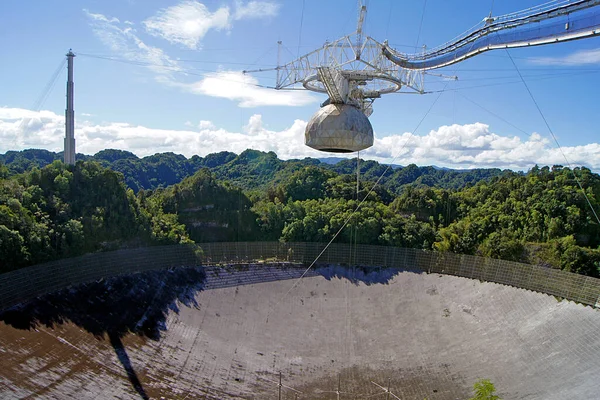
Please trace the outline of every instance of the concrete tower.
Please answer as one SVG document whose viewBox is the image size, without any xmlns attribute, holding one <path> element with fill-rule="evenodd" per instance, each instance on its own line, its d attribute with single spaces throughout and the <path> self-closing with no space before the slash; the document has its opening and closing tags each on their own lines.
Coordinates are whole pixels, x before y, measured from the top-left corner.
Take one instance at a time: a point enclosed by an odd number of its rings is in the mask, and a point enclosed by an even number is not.
<svg viewBox="0 0 600 400">
<path fill-rule="evenodd" d="M 74 110 L 73 106 L 74 102 L 74 93 L 73 70 L 73 57 L 76 55 L 71 50 L 66 54 L 68 61 L 68 75 L 66 99 L 65 126 L 64 151 L 64 164 L 75 165 L 75 149 L 74 126 Z"/>
</svg>

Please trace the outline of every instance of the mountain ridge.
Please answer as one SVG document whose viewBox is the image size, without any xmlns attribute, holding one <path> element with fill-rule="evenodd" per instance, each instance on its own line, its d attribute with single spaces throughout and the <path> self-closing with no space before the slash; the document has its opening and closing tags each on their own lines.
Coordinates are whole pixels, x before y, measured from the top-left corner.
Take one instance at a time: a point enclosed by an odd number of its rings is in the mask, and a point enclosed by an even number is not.
<svg viewBox="0 0 600 400">
<path fill-rule="evenodd" d="M 169 152 L 140 157 L 129 151 L 110 149 L 105 149 L 93 155 L 77 154 L 77 160 L 86 161 L 95 161 L 106 167 L 123 174 L 125 182 L 136 193 L 141 190 L 151 190 L 176 184 L 203 168 L 208 168 L 218 179 L 227 181 L 245 190 L 264 190 L 281 182 L 297 170 L 309 166 L 314 166 L 345 175 L 356 175 L 356 160 L 337 157 L 312 158 L 280 160 L 275 153 L 248 149 L 239 154 L 226 151 L 210 154 L 204 157 L 195 155 L 189 158 L 182 155 Z M 405 185 L 437 187 L 448 189 L 459 189 L 513 171 L 494 168 L 484 168 L 468 170 L 456 170 L 434 166 L 417 166 L 413 164 L 405 166 L 383 164 L 376 161 L 360 159 L 360 179 L 376 181 L 383 175 L 380 183 L 395 193 L 400 193 Z M 19 174 L 35 168 L 41 168 L 57 160 L 62 160 L 62 152 L 54 152 L 38 149 L 29 149 L 20 151 L 9 151 L 0 155 L 0 162 L 8 168 L 10 174 Z"/>
</svg>

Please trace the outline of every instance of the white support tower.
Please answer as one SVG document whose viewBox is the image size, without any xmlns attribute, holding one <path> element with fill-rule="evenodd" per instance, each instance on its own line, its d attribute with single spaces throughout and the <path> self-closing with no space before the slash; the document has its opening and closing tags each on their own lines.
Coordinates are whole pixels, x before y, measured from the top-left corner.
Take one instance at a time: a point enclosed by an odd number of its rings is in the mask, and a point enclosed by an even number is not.
<svg viewBox="0 0 600 400">
<path fill-rule="evenodd" d="M 70 50 L 66 55 L 68 62 L 67 64 L 68 68 L 68 74 L 66 98 L 65 125 L 64 152 L 64 163 L 70 165 L 75 165 L 75 154 L 74 121 L 74 93 L 73 70 L 73 59 L 76 55 Z"/>
</svg>

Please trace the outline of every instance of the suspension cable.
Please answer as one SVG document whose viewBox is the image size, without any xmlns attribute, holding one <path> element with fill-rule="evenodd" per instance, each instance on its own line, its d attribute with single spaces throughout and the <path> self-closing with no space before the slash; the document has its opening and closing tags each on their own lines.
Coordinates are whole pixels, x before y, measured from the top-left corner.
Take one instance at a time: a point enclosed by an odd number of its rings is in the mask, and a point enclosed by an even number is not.
<svg viewBox="0 0 600 400">
<path fill-rule="evenodd" d="M 33 109 L 37 111 L 42 107 L 45 102 L 55 86 L 58 80 L 58 78 L 63 71 L 68 59 L 64 58 L 51 77 L 34 106 Z"/>
<path fill-rule="evenodd" d="M 393 8 L 394 0 L 390 0 L 390 7 L 388 13 L 388 17 L 386 29 L 386 34 L 385 38 L 387 39 L 389 35 L 389 29 L 391 20 L 392 12 Z"/>
<path fill-rule="evenodd" d="M 314 266 L 321 257 L 348 224 L 350 220 L 362 207 L 371 194 L 380 183 L 383 178 L 392 167 L 392 166 L 400 156 L 400 151 L 387 166 L 385 170 L 380 175 L 375 183 L 371 187 L 363 199 L 358 203 L 356 207 L 344 221 L 342 225 L 329 241 L 305 270 L 300 277 L 295 280 L 293 284 L 279 300 L 275 305 L 280 304 L 302 280 Z M 440 91 L 432 103 L 411 133 L 411 134 L 400 147 L 401 150 L 406 147 L 414 134 L 417 131 L 428 116 L 450 83 L 455 81 L 448 80 L 445 84 L 444 88 Z M 459 63 L 453 73 L 456 74 L 462 65 Z M 268 320 L 271 309 L 270 307 L 267 316 L 267 322 Z M 472 42 L 471 48 L 475 45 Z"/>
<path fill-rule="evenodd" d="M 57 82 L 60 75 L 63 71 L 67 61 L 67 58 L 65 57 L 53 73 L 51 77 L 43 89 L 31 108 L 31 110 L 36 112 L 40 110 L 43 106 L 56 85 Z M 32 117 L 24 117 L 21 121 L 19 125 L 15 139 L 15 144 L 19 145 L 19 134 L 23 132 L 25 125 L 28 124 Z"/>
<path fill-rule="evenodd" d="M 472 100 L 466 96 L 464 94 L 457 91 L 454 91 L 455 95 L 458 94 L 466 100 L 473 104 L 495 117 L 526 135 L 530 136 L 533 135 L 529 133 L 524 130 L 525 129 L 520 128 L 504 118 L 496 113 L 488 109 L 482 105 Z"/>
<path fill-rule="evenodd" d="M 305 7 L 305 0 L 303 0 L 302 3 L 301 15 L 300 22 L 299 30 L 298 39 L 297 53 L 296 58 L 298 58 L 300 53 L 301 41 L 302 35 L 303 23 Z"/>
<path fill-rule="evenodd" d="M 81 53 L 77 53 L 78 56 L 105 60 L 128 64 L 136 66 L 152 67 L 153 66 L 162 68 L 167 71 L 175 73 L 179 73 L 192 76 L 206 77 L 206 74 L 196 73 L 192 71 L 204 71 L 210 73 L 214 73 L 214 70 L 190 69 L 184 69 L 174 66 L 162 65 L 158 63 L 153 63 L 142 61 L 129 60 L 121 58 L 100 56 L 91 54 Z M 261 84 L 244 82 L 239 80 L 219 78 L 226 82 L 233 82 L 250 86 L 271 89 L 277 89 L 273 86 L 263 85 Z"/>
<path fill-rule="evenodd" d="M 352 217 L 360 210 L 366 201 L 380 183 L 383 178 L 392 167 L 392 166 L 400 156 L 399 152 L 387 166 L 383 172 L 372 186 L 364 198 L 360 201 L 356 207 L 344 221 L 341 227 L 339 228 L 331 239 L 317 256 L 306 269 L 303 273 L 294 283 L 286 293 L 282 297 L 279 302 L 289 295 L 289 294 L 315 265 L 316 263 L 329 247 L 340 234 L 347 225 Z M 427 117 L 441 96 L 444 91 L 440 91 L 426 112 L 412 132 L 413 136 L 418 129 Z M 399 149 L 403 149 L 408 143 L 412 136 L 410 136 Z M 449 85 L 450 81 L 448 81 L 445 86 Z"/>
<path fill-rule="evenodd" d="M 427 0 L 424 0 L 423 6 L 420 23 L 419 27 L 416 41 L 415 46 L 415 54 L 418 50 L 418 47 L 421 33 L 424 19 L 427 2 Z"/>
<path fill-rule="evenodd" d="M 559 150 L 573 174 L 575 180 L 583 194 L 589 206 L 599 225 L 600 225 L 600 219 L 580 181 L 575 172 L 575 171 L 557 139 L 557 138 L 534 96 L 522 75 L 517 65 L 507 49 L 506 51 L 510 59 L 522 82 L 534 104 L 537 110 L 544 122 Z"/>
</svg>

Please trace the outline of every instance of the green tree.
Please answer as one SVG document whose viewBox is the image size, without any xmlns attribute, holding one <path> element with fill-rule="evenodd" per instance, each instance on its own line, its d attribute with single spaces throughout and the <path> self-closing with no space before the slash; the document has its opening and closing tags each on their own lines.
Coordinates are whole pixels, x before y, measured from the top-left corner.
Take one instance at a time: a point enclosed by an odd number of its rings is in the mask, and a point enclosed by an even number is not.
<svg viewBox="0 0 600 400">
<path fill-rule="evenodd" d="M 0 224 L 0 272 L 5 272 L 20 266 L 26 263 L 29 257 L 27 249 L 25 246 L 25 241 L 18 231 L 10 229 L 4 225 Z"/>
<path fill-rule="evenodd" d="M 475 395 L 468 400 L 501 400 L 499 396 L 495 394 L 496 390 L 494 384 L 490 380 L 486 379 L 481 379 L 474 384 L 473 388 Z"/>
<path fill-rule="evenodd" d="M 285 201 L 289 200 L 293 201 L 300 200 L 300 201 L 312 199 L 317 199 L 325 197 L 326 193 L 325 183 L 335 175 L 331 172 L 314 166 L 308 166 L 298 171 L 297 171 L 290 176 L 283 185 L 283 189 L 286 198 L 280 200 Z"/>
<path fill-rule="evenodd" d="M 484 256 L 488 257 L 514 261 L 523 261 L 524 244 L 510 231 L 505 229 L 499 232 L 492 232 L 483 242 L 478 248 L 478 253 Z"/>
</svg>

